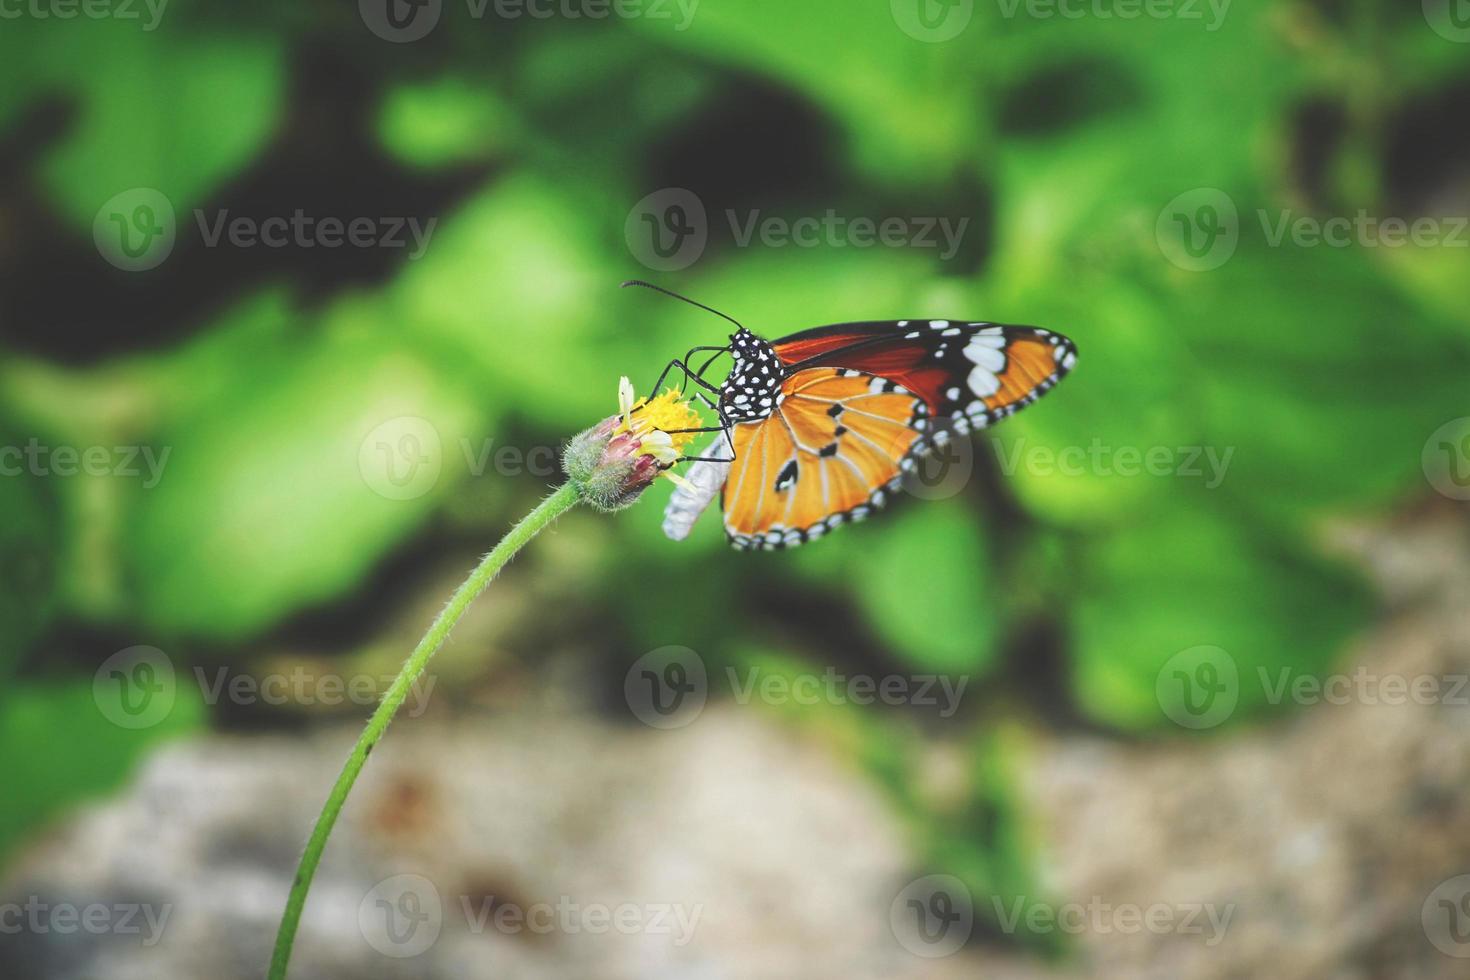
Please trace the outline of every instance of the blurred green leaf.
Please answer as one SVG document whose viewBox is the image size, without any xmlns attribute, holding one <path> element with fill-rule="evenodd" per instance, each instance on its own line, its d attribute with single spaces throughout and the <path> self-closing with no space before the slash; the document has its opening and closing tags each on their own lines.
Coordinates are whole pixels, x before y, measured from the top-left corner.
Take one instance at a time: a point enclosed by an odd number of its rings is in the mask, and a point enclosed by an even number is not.
<svg viewBox="0 0 1470 980">
<path fill-rule="evenodd" d="M 216 185 L 239 171 L 269 138 L 281 110 L 284 90 L 284 45 L 280 39 L 258 34 L 206 35 L 180 33 L 178 29 L 145 30 L 148 7 L 138 4 L 143 21 L 84 19 L 61 21 L 33 18 L 9 21 L 0 40 L 0 64 L 10 63 L 0 86 L 0 118 L 42 94 L 63 91 L 76 100 L 76 114 L 62 141 L 46 157 L 41 171 L 66 215 L 89 228 L 100 207 L 115 194 L 140 186 L 160 190 L 171 202 L 181 225 L 189 221 L 185 210 L 200 203 Z"/>
<path fill-rule="evenodd" d="M 897 513 L 882 516 L 885 524 L 863 537 L 846 531 L 853 543 L 835 556 L 879 638 L 910 664 L 924 671 L 972 674 L 989 669 L 995 658 L 995 641 L 1001 627 L 1001 607 L 997 604 L 988 551 L 982 532 L 961 501 L 932 502 L 903 500 Z"/>
<path fill-rule="evenodd" d="M 160 439 L 171 454 L 159 485 L 139 495 L 126 553 L 138 617 L 156 628 L 224 638 L 247 636 L 305 606 L 334 597 L 357 581 L 392 545 L 426 520 L 448 487 L 478 468 L 477 455 L 489 416 L 468 390 L 437 373 L 419 356 L 391 341 L 377 313 L 363 303 L 348 303 L 330 313 L 324 336 L 288 367 L 269 377 L 241 378 L 237 389 L 178 421 Z"/>
<path fill-rule="evenodd" d="M 1126 729 L 1160 728 L 1170 725 L 1158 698 L 1159 673 L 1174 655 L 1200 646 L 1221 647 L 1233 660 L 1238 672 L 1238 718 L 1264 707 L 1270 689 L 1259 682 L 1260 674 L 1284 667 L 1321 674 L 1336 661 L 1349 634 L 1364 624 L 1371 607 L 1364 582 L 1341 567 L 1309 554 L 1302 547 L 1228 515 L 1202 490 L 1161 501 L 1142 522 L 1092 539 L 1079 550 L 1079 591 L 1069 616 L 1076 697 L 1091 716 Z"/>
<path fill-rule="evenodd" d="M 444 77 L 428 83 L 402 85 L 392 89 L 384 100 L 379 119 L 379 131 L 384 144 L 396 157 L 416 166 L 428 169 L 487 158 L 504 149 L 513 141 L 518 124 L 511 109 L 489 85 L 452 77 Z"/>
<path fill-rule="evenodd" d="M 852 140 L 851 153 L 857 167 L 903 186 L 948 178 L 965 155 L 981 148 L 980 132 L 985 117 L 974 111 L 972 100 L 980 63 L 972 52 L 985 44 L 982 23 L 970 24 L 965 43 L 928 43 L 905 32 L 886 3 L 856 4 L 842 10 L 840 31 L 835 28 L 831 9 L 772 0 L 748 0 L 740 4 L 700 4 L 691 29 L 679 31 L 666 22 L 639 22 L 654 42 L 687 48 L 732 65 L 785 81 L 842 119 Z"/>
<path fill-rule="evenodd" d="M 156 725 L 135 729 L 117 727 L 98 710 L 91 680 L 57 680 L 10 681 L 0 695 L 0 767 L 14 786 L 25 791 L 0 794 L 0 859 L 16 849 L 27 835 L 80 802 L 101 797 L 123 784 L 144 752 L 158 743 L 198 729 L 205 713 L 196 688 L 182 683 L 169 713 Z"/>
<path fill-rule="evenodd" d="M 0 468 L 0 513 L 6 515 L 0 525 L 0 644 L 0 677 L 8 677 L 13 667 L 48 626 L 58 606 L 56 582 L 59 551 L 64 547 L 58 504 L 51 485 L 59 477 L 34 474 L 22 455 L 29 440 L 14 438 L 12 428 L 0 435 Z"/>
</svg>

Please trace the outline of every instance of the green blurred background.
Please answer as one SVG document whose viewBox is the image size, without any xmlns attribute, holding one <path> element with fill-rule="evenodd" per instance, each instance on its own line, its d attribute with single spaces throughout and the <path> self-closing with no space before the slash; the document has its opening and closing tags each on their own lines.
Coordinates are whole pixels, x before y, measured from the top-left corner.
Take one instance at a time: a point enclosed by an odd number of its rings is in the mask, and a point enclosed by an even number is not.
<svg viewBox="0 0 1470 980">
<path fill-rule="evenodd" d="M 1221 743 L 1294 723 L 1256 676 L 1332 672 L 1389 612 L 1361 563 L 1332 545 L 1332 531 L 1460 510 L 1470 464 L 1467 373 L 1470 49 L 1457 6 L 1336 1 L 1172 5 L 733 0 L 636 5 L 600 18 L 595 4 L 521 7 L 174 0 L 162 8 L 15 6 L 0 32 L 0 442 L 17 450 L 1 483 L 0 855 L 19 868 L 33 844 L 127 787 L 160 743 L 222 739 L 248 755 L 252 741 L 352 728 L 371 707 L 207 697 L 193 672 L 389 674 L 458 575 L 554 483 L 559 442 L 613 410 L 620 374 L 646 387 L 670 356 L 725 338 L 724 322 L 618 281 L 644 277 L 721 308 L 766 337 L 841 320 L 936 316 L 1042 324 L 1078 341 L 1079 367 L 1054 394 L 947 460 L 962 467 L 874 520 L 792 553 L 732 553 L 711 516 L 681 545 L 659 534 L 664 485 L 622 516 L 573 513 L 511 568 L 482 611 L 515 627 L 445 652 L 434 716 L 462 719 L 492 710 L 475 693 L 551 686 L 540 654 L 566 650 L 600 724 L 641 729 L 616 692 L 639 656 L 672 643 L 699 651 L 715 705 L 732 702 L 723 671 L 968 677 L 966 698 L 950 718 L 916 705 L 744 707 L 794 741 L 826 743 L 895 813 L 914 869 L 957 875 L 976 896 L 1046 894 L 1047 848 L 1021 776 L 1037 741 L 1081 736 L 1119 747 Z M 112 657 L 141 644 L 164 652 L 178 682 L 165 716 L 129 728 L 99 708 Z M 1199 648 L 1219 648 L 1238 674 L 1225 715 L 1191 726 L 1164 692 L 1173 664 L 1202 681 Z M 1428 222 L 1422 241 L 1389 246 L 1356 230 L 1338 245 L 1276 232 L 1282 222 L 1360 215 Z M 289 235 L 280 248 L 213 229 L 295 216 L 366 222 L 360 244 Z M 1069 943 L 988 926 L 1024 962 L 1067 962 Z M 799 243 L 757 230 L 830 214 L 848 223 Z M 958 774 L 935 794 L 922 764 L 939 744 Z M 901 242 L 866 242 L 853 222 L 897 220 Z M 39 976 L 73 975 L 27 946 L 15 961 Z M 309 810 L 327 789 L 318 775 L 295 787 Z"/>
</svg>

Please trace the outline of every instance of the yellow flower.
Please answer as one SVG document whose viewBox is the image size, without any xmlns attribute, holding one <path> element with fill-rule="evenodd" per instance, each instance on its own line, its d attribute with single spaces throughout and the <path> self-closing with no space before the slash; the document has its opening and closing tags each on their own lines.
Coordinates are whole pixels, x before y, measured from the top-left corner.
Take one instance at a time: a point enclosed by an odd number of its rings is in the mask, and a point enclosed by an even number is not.
<svg viewBox="0 0 1470 980">
<path fill-rule="evenodd" d="M 619 385 L 619 413 L 578 435 L 569 443 L 563 455 L 563 466 L 585 500 L 600 509 L 613 511 L 630 505 L 660 474 L 681 482 L 671 470 L 696 433 L 678 431 L 699 427 L 702 420 L 677 390 L 669 390 L 651 399 L 636 399 L 631 383 L 624 376 Z"/>
<path fill-rule="evenodd" d="M 635 400 L 634 389 L 627 376 L 620 378 L 619 393 L 620 422 L 613 430 L 612 437 L 628 436 L 639 442 L 637 452 L 654 457 L 661 465 L 672 465 L 682 455 L 682 450 L 692 442 L 695 433 L 679 431 L 699 427 L 702 421 L 677 389 L 670 389 L 650 400 L 646 398 Z"/>
</svg>

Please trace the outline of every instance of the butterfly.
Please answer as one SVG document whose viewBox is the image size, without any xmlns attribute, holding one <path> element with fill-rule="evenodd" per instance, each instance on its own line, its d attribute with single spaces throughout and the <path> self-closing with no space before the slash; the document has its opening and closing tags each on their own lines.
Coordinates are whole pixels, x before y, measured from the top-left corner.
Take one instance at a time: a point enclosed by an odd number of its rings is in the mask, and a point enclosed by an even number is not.
<svg viewBox="0 0 1470 980">
<path fill-rule="evenodd" d="M 716 399 L 704 399 L 720 418 L 715 439 L 694 461 L 666 508 L 664 532 L 676 541 L 686 537 L 700 513 L 720 494 L 727 537 L 737 549 L 793 547 L 825 535 L 845 523 L 861 521 L 885 504 L 920 459 L 955 436 L 990 426 L 1031 404 L 1056 385 L 1074 366 L 1078 350 L 1069 338 L 1042 328 L 977 321 L 934 319 L 854 322 L 817 327 L 774 340 L 765 340 L 718 311 L 648 283 L 633 281 L 727 318 L 737 327 L 726 347 L 697 347 L 669 364 L 654 390 L 674 367 Z M 702 377 L 716 359 L 728 354 L 733 364 L 718 387 Z M 714 352 L 696 372 L 688 361 L 699 352 Z"/>
</svg>

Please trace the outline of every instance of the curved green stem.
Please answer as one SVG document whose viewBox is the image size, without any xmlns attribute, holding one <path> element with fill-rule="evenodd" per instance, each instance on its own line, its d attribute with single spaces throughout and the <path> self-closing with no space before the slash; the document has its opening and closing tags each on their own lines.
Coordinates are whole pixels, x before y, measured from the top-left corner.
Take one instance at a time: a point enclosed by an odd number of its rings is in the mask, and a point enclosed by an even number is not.
<svg viewBox="0 0 1470 980">
<path fill-rule="evenodd" d="M 460 586 L 404 664 L 354 746 L 330 792 L 310 836 L 298 866 L 278 932 L 268 975 L 269 980 L 284 980 L 288 964 L 307 894 L 330 834 L 369 753 L 379 741 L 410 690 L 469 605 L 491 581 L 499 570 L 532 538 L 580 500 L 578 491 L 570 481 L 554 492 L 509 531 Z"/>
</svg>

